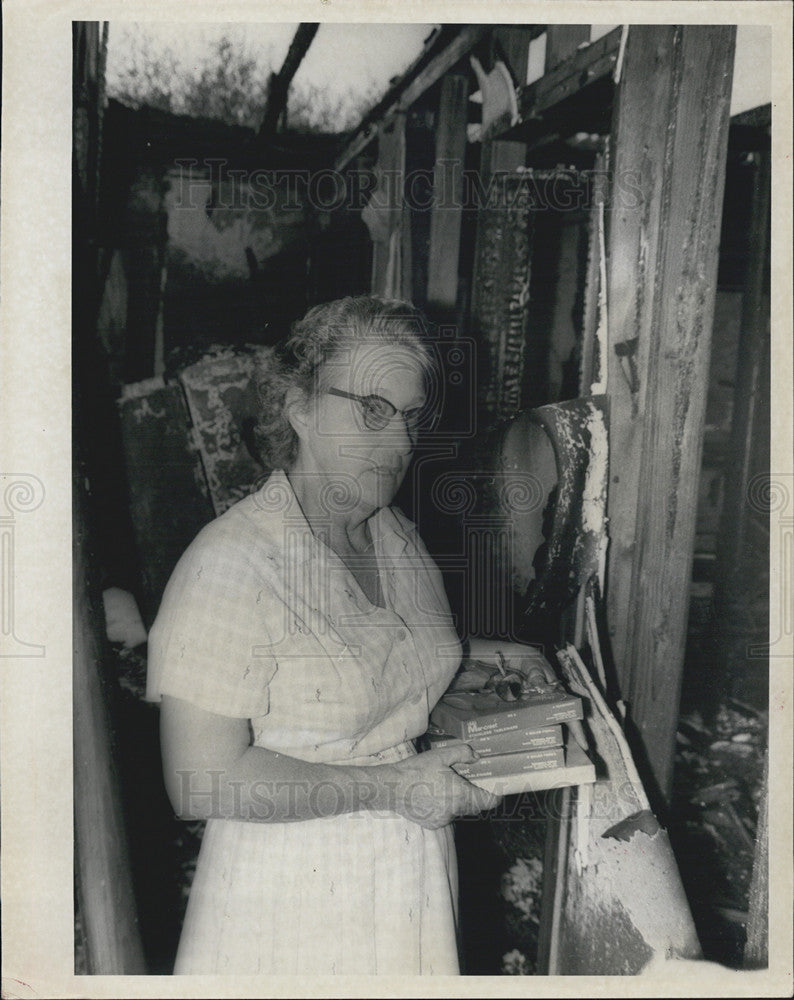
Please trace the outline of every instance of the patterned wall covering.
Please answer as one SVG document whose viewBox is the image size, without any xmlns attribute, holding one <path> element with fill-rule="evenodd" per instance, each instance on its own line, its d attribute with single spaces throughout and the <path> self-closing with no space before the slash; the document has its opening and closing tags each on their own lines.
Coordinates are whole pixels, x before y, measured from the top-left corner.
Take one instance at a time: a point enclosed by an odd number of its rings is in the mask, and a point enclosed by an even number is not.
<svg viewBox="0 0 794 1000">
<path fill-rule="evenodd" d="M 532 217 L 523 174 L 494 175 L 492 192 L 481 210 L 475 264 L 476 284 L 474 289 L 472 309 L 472 329 L 482 345 L 482 374 L 478 404 L 484 429 L 505 418 L 515 415 L 520 405 L 529 312 L 530 263 L 532 240 Z"/>
</svg>

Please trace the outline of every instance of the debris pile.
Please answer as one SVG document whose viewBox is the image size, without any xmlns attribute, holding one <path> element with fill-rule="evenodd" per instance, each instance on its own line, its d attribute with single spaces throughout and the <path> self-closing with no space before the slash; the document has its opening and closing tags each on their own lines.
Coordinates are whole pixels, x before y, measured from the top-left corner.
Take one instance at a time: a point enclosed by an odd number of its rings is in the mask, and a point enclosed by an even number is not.
<svg viewBox="0 0 794 1000">
<path fill-rule="evenodd" d="M 761 796 L 768 721 L 767 714 L 731 698 L 707 726 L 698 711 L 682 716 L 678 726 L 673 793 L 671 803 L 669 832 L 705 957 L 732 967 L 741 967 L 748 912 L 748 895 L 752 874 L 759 801 Z"/>
</svg>

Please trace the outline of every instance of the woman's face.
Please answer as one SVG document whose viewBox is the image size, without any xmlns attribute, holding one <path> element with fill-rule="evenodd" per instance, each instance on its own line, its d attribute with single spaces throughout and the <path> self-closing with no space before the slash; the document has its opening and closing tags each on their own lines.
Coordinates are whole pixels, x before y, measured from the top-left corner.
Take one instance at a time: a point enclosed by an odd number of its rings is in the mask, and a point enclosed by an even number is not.
<svg viewBox="0 0 794 1000">
<path fill-rule="evenodd" d="M 296 429 L 300 440 L 297 466 L 302 475 L 317 476 L 317 490 L 324 490 L 325 503 L 336 513 L 369 513 L 391 502 L 402 482 L 414 447 L 415 426 L 411 422 L 411 411 L 420 409 L 425 401 L 424 379 L 416 354 L 410 348 L 373 341 L 363 341 L 341 350 L 326 362 L 322 370 L 317 395 L 310 400 Z M 366 403 L 332 393 L 329 389 L 363 398 L 375 396 L 390 403 L 397 412 L 391 415 L 389 408 L 375 401 L 376 415 Z"/>
</svg>

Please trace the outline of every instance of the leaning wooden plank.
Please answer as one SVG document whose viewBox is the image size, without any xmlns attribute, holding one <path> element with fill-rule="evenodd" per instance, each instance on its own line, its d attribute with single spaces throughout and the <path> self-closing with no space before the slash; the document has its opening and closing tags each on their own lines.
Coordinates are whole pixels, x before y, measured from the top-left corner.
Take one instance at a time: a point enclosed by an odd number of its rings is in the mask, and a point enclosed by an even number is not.
<svg viewBox="0 0 794 1000">
<path fill-rule="evenodd" d="M 549 923 L 557 931 L 545 940 L 546 954 L 541 956 L 549 975 L 635 975 L 654 957 L 699 958 L 700 947 L 668 836 L 654 817 L 622 731 L 573 646 L 557 654 L 571 690 L 587 699 L 591 710 L 587 720 L 598 777 L 594 785 L 580 787 L 568 818 L 563 820 L 561 832 L 565 844 L 555 886 L 550 887 L 556 904 Z"/>
<path fill-rule="evenodd" d="M 539 974 L 548 975 L 550 969 L 559 968 L 558 953 L 563 892 L 567 880 L 563 876 L 567 869 L 568 837 L 573 798 L 576 793 L 572 786 L 547 792 L 545 799 L 546 813 L 546 839 L 543 866 L 543 886 L 538 936 L 537 967 Z"/>
<path fill-rule="evenodd" d="M 102 675 L 107 650 L 97 590 L 88 557 L 90 542 L 85 493 L 79 475 L 74 478 L 74 646 L 73 669 L 74 742 L 74 808 L 76 887 L 88 973 L 101 975 L 140 974 L 146 972 L 138 925 L 117 769 L 113 757 L 110 720 Z"/>
<path fill-rule="evenodd" d="M 606 359 L 604 355 L 604 345 L 597 337 L 603 322 L 605 294 L 600 277 L 603 265 L 601 249 L 604 239 L 604 197 L 600 185 L 596 183 L 592 188 L 592 200 L 588 216 L 588 246 L 582 315 L 582 338 L 580 352 L 579 394 L 585 396 L 593 392 L 605 392 Z M 598 152 L 592 174 L 596 179 L 605 175 L 608 161 L 604 153 Z"/>
</svg>

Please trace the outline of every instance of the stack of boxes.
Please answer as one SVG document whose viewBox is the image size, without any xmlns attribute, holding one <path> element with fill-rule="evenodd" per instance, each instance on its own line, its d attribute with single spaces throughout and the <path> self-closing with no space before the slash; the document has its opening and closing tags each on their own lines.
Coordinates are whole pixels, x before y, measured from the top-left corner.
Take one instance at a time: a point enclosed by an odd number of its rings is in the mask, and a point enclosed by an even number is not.
<svg viewBox="0 0 794 1000">
<path fill-rule="evenodd" d="M 558 689 L 525 693 L 516 700 L 504 701 L 493 693 L 469 692 L 447 693 L 431 713 L 427 741 L 430 749 L 466 743 L 478 754 L 478 758 L 470 763 L 453 765 L 456 771 L 471 782 L 498 794 L 508 794 L 595 782 L 595 770 L 585 753 L 569 736 L 566 722 L 583 719 L 582 699 Z"/>
</svg>

